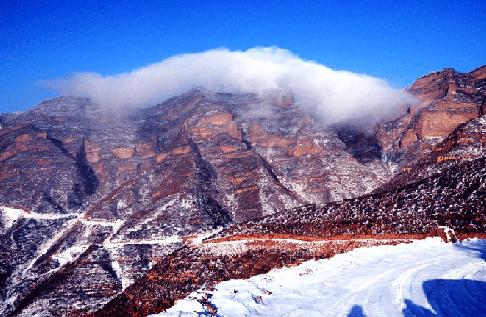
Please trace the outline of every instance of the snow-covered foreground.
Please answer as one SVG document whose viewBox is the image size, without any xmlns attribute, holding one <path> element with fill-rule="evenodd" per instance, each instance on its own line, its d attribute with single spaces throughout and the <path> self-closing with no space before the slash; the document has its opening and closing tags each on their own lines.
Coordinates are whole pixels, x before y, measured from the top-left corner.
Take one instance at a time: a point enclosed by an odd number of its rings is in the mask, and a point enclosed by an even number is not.
<svg viewBox="0 0 486 317">
<path fill-rule="evenodd" d="M 175 306 L 166 312 L 155 316 L 208 316 L 208 305 L 203 305 L 197 300 L 208 296 L 210 304 L 217 309 L 217 316 L 349 316 L 354 317 L 371 316 L 431 316 L 486 316 L 486 240 L 473 239 L 456 245 L 443 243 L 439 238 L 430 238 L 412 243 L 393 246 L 381 246 L 357 249 L 326 260 L 310 261 L 296 267 L 280 269 L 245 280 L 232 280 L 220 283 L 212 293 L 203 290 L 194 293 L 185 299 L 177 301 Z"/>
</svg>

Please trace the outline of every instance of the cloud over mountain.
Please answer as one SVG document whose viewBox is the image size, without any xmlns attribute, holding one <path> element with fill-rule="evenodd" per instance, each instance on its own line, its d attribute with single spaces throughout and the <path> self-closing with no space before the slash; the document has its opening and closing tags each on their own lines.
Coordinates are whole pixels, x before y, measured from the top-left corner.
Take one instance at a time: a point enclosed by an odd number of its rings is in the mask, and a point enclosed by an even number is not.
<svg viewBox="0 0 486 317">
<path fill-rule="evenodd" d="M 371 123 L 394 115 L 400 105 L 414 103 L 414 98 L 403 90 L 391 87 L 386 81 L 378 78 L 346 71 L 336 71 L 318 63 L 300 58 L 287 50 L 274 47 L 258 47 L 242 51 L 231 51 L 227 49 L 214 49 L 199 53 L 183 54 L 174 56 L 154 64 L 128 72 L 104 76 L 97 73 L 78 73 L 63 79 L 48 81 L 50 87 L 63 94 L 88 97 L 105 106 L 115 108 L 150 106 L 195 87 L 201 87 L 217 92 L 248 93 L 264 93 L 270 90 L 280 89 L 291 92 L 297 102 L 320 116 L 327 123 L 365 120 Z"/>
</svg>

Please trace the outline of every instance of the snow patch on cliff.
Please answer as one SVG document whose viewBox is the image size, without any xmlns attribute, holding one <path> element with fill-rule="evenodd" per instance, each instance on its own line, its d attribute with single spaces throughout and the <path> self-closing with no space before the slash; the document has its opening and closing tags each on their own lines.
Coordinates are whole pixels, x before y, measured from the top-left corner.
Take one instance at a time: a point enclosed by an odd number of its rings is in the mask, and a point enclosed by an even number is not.
<svg viewBox="0 0 486 317">
<path fill-rule="evenodd" d="M 10 229 L 15 222 L 22 217 L 25 212 L 23 210 L 19 209 L 12 208 L 6 207 L 0 207 L 0 210 L 2 214 L 2 218 L 4 229 L 4 231 Z"/>
</svg>

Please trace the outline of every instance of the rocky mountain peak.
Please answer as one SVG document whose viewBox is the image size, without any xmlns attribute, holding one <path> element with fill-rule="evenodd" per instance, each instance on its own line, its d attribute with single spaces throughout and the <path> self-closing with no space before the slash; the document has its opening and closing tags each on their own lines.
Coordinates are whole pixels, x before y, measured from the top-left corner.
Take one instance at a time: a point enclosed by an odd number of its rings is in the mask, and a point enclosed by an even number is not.
<svg viewBox="0 0 486 317">
<path fill-rule="evenodd" d="M 456 225 L 471 233 L 484 227 L 483 217 L 476 212 L 469 212 L 464 225 L 459 215 L 467 210 L 484 207 L 482 180 L 486 139 L 484 66 L 468 74 L 448 69 L 419 78 L 409 89 L 420 101 L 394 120 L 380 124 L 375 131 L 364 132 L 348 124 L 328 126 L 299 105 L 288 91 L 270 91 L 262 95 L 219 93 L 197 88 L 151 107 L 124 109 L 110 109 L 85 98 L 61 97 L 46 101 L 26 112 L 0 116 L 0 313 L 7 316 L 35 315 L 43 307 L 52 307 L 64 315 L 85 314 L 103 307 L 115 296 L 120 295 L 107 309 L 116 316 L 119 312 L 118 301 L 126 302 L 130 309 L 139 309 L 136 295 L 164 294 L 150 309 L 166 307 L 178 296 L 203 283 L 234 276 L 220 268 L 223 262 L 237 267 L 243 260 L 245 271 L 235 270 L 240 276 L 267 271 L 276 265 L 296 263 L 303 259 L 327 256 L 360 244 L 339 245 L 334 249 L 304 249 L 300 246 L 281 249 L 272 241 L 263 245 L 243 247 L 247 251 L 193 248 L 190 242 L 224 230 L 219 236 L 223 240 L 239 233 L 292 236 L 329 237 L 334 233 L 385 234 L 417 233 L 426 236 L 441 222 Z M 180 288 L 165 293 L 164 269 L 179 277 L 178 267 L 193 268 L 208 268 L 206 274 L 199 269 L 194 284 L 190 273 L 175 281 L 170 275 L 167 281 Z M 458 204 L 451 212 L 438 215 L 433 209 L 446 210 L 437 197 L 445 193 Z M 268 257 L 272 261 L 253 268 L 251 259 Z M 135 280 L 141 282 L 124 292 Z"/>
<path fill-rule="evenodd" d="M 412 93 L 418 98 L 419 102 L 415 105 L 411 106 L 405 114 L 396 120 L 382 125 L 379 129 L 379 134 L 386 156 L 396 160 L 400 160 L 405 164 L 418 160 L 429 154 L 433 147 L 440 143 L 461 125 L 484 114 L 485 92 L 480 74 L 483 67 L 469 73 L 460 73 L 450 68 L 421 77 L 408 89 Z"/>
</svg>

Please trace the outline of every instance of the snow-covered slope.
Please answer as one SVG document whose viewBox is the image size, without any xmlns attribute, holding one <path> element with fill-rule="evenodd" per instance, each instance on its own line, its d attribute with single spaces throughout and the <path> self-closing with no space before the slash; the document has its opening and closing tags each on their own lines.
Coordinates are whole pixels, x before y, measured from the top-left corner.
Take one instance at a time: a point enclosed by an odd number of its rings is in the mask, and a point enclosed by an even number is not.
<svg viewBox="0 0 486 317">
<path fill-rule="evenodd" d="M 218 284 L 214 291 L 201 290 L 192 294 L 183 300 L 177 301 L 175 306 L 166 312 L 153 316 L 198 316 L 217 311 L 217 316 L 350 316 L 354 317 L 363 316 L 409 316 L 486 316 L 486 240 L 473 239 L 459 244 L 445 244 L 438 238 L 430 238 L 408 244 L 362 248 L 325 260 L 309 261 L 299 266 L 271 271 L 270 273 L 253 277 L 247 280 L 231 280 Z"/>
</svg>

